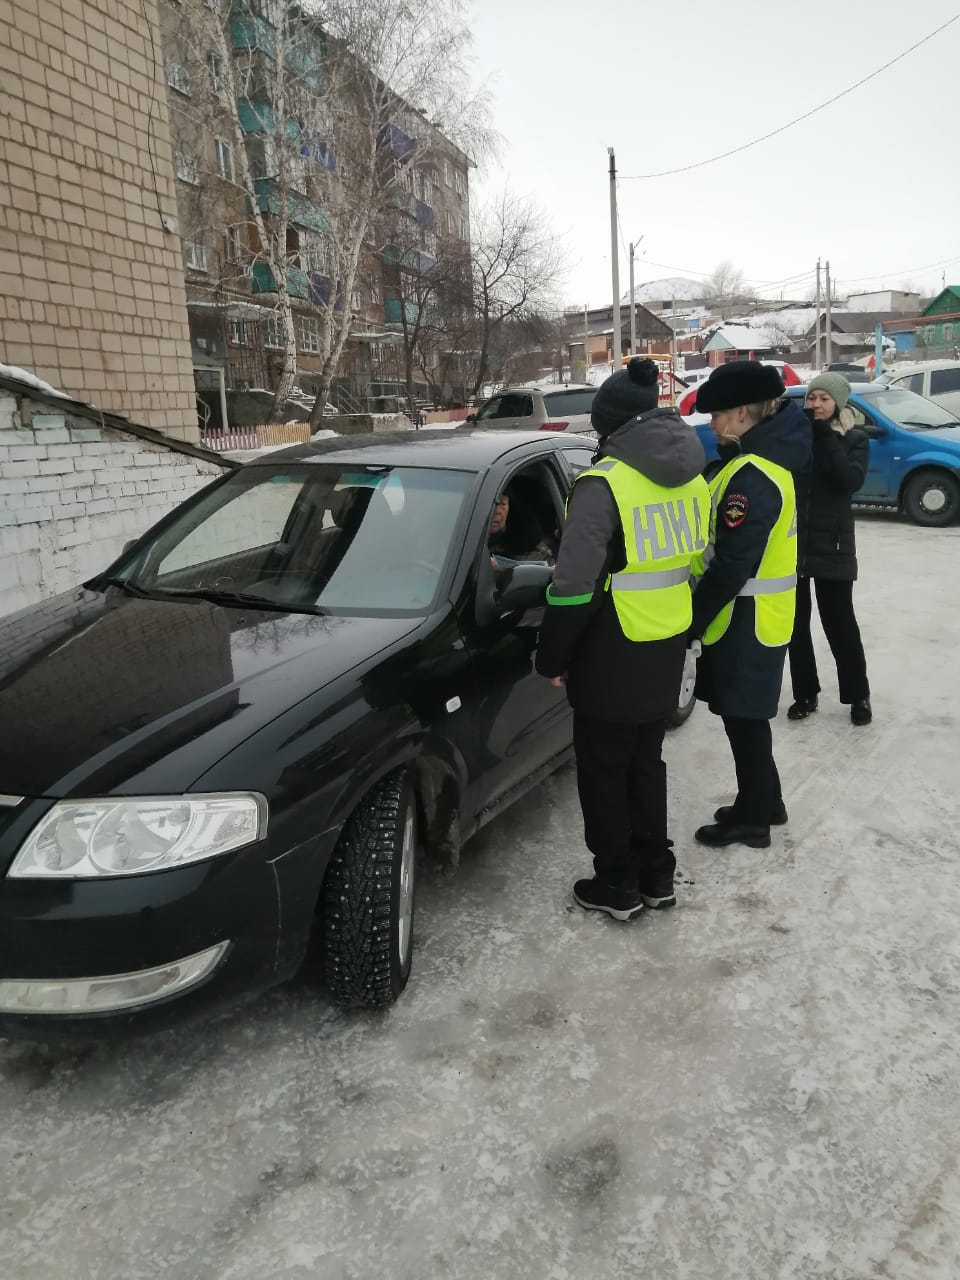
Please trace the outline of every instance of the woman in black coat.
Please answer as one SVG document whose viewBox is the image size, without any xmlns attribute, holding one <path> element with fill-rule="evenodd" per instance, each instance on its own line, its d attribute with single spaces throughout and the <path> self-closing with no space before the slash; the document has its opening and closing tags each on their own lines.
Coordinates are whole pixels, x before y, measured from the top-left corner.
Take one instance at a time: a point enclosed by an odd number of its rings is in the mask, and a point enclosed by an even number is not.
<svg viewBox="0 0 960 1280">
<path fill-rule="evenodd" d="M 867 725 L 872 717 L 864 651 L 853 605 L 853 584 L 858 575 L 852 495 L 862 486 L 868 465 L 869 441 L 865 432 L 855 426 L 851 410 L 847 406 L 851 385 L 838 373 L 827 373 L 810 380 L 806 403 L 813 429 L 813 451 L 809 468 L 795 476 L 798 514 L 798 579 L 795 628 L 789 650 L 794 701 L 787 714 L 791 720 L 802 720 L 817 710 L 820 687 L 811 634 L 811 579 L 815 585 L 818 609 L 825 634 L 837 665 L 840 702 L 851 706 L 852 724 Z"/>
</svg>

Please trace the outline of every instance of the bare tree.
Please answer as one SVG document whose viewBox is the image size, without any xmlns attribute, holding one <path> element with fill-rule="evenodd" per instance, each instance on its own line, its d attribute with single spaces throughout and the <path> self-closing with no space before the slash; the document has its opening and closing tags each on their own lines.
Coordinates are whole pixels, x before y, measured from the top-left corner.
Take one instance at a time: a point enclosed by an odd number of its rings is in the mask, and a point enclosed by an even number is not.
<svg viewBox="0 0 960 1280">
<path fill-rule="evenodd" d="M 556 311 L 556 294 L 565 270 L 564 257 L 559 242 L 549 229 L 543 214 L 532 202 L 520 199 L 505 191 L 475 215 L 472 241 L 473 301 L 477 324 L 477 359 L 471 395 L 476 396 L 483 384 L 491 375 L 499 341 L 514 323 L 538 314 Z"/>
<path fill-rule="evenodd" d="M 724 260 L 718 264 L 704 283 L 707 297 L 719 308 L 734 302 L 738 302 L 750 299 L 755 296 L 754 292 L 746 286 L 743 272 L 729 260 Z"/>
</svg>

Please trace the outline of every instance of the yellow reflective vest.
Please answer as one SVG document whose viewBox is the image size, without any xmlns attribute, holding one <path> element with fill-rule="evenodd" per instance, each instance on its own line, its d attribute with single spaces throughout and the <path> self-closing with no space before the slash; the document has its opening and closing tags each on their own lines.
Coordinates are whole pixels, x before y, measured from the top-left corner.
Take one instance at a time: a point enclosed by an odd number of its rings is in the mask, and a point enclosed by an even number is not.
<svg viewBox="0 0 960 1280">
<path fill-rule="evenodd" d="M 578 475 L 577 482 L 589 476 L 604 479 L 613 494 L 623 531 L 626 559 L 624 568 L 608 576 L 606 587 L 611 595 L 624 636 L 633 641 L 651 641 L 669 638 L 688 631 L 692 620 L 690 580 L 692 563 L 707 547 L 710 516 L 710 493 L 706 481 L 700 475 L 683 485 L 668 488 L 655 483 L 629 465 L 617 459 L 606 459 Z"/>
<path fill-rule="evenodd" d="M 693 575 L 701 577 L 710 562 L 716 542 L 718 513 L 727 489 L 737 472 L 746 465 L 753 465 L 775 484 L 781 496 L 781 512 L 770 534 L 755 577 L 749 579 L 739 593 L 739 597 L 753 597 L 755 602 L 755 633 L 758 641 L 766 647 L 784 646 L 790 642 L 794 624 L 797 575 L 797 530 L 795 489 L 792 475 L 787 469 L 757 455 L 751 454 L 733 459 L 715 476 L 710 485 L 711 504 L 708 547 L 694 560 Z M 704 646 L 716 643 L 726 632 L 732 619 L 735 601 L 730 601 L 707 627 L 703 637 Z"/>
</svg>

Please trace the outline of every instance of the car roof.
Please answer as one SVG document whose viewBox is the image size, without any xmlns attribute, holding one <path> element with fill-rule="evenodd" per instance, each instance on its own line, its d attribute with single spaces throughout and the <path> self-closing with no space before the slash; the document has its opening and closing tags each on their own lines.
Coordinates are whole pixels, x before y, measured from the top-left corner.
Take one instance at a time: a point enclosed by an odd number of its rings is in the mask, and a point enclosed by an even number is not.
<svg viewBox="0 0 960 1280">
<path fill-rule="evenodd" d="M 868 383 L 851 383 L 851 398 L 857 395 L 869 395 L 890 393 L 893 389 L 884 383 L 876 381 Z M 808 388 L 807 384 L 800 384 L 786 388 L 786 395 L 790 398 L 798 398 L 806 394 Z"/>
<path fill-rule="evenodd" d="M 506 386 L 491 395 L 487 399 L 494 399 L 505 394 L 520 394 L 538 392 L 543 394 L 570 391 L 597 391 L 597 387 L 590 384 L 566 383 L 529 383 Z"/>
<path fill-rule="evenodd" d="M 565 434 L 519 431 L 456 428 L 342 436 L 298 444 L 251 460 L 244 467 L 287 465 L 291 463 L 320 463 L 332 461 L 358 465 L 390 465 L 423 466 L 454 470 L 482 471 L 506 455 L 519 450 L 534 454 L 555 451 L 578 437 Z"/>
<path fill-rule="evenodd" d="M 917 373 L 926 370 L 938 370 L 948 368 L 960 368 L 960 360 L 952 359 L 942 359 L 922 362 L 906 362 L 900 363 L 886 372 L 890 376 L 898 376 Z"/>
</svg>

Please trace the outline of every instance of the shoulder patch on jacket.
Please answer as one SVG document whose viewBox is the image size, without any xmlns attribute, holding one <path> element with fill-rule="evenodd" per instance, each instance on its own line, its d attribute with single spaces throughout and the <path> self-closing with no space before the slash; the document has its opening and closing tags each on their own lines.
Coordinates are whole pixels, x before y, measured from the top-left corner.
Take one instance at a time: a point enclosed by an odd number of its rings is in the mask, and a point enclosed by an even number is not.
<svg viewBox="0 0 960 1280">
<path fill-rule="evenodd" d="M 743 493 L 735 492 L 724 495 L 722 514 L 725 525 L 730 528 L 737 528 L 746 518 L 749 507 L 749 498 Z"/>
</svg>

